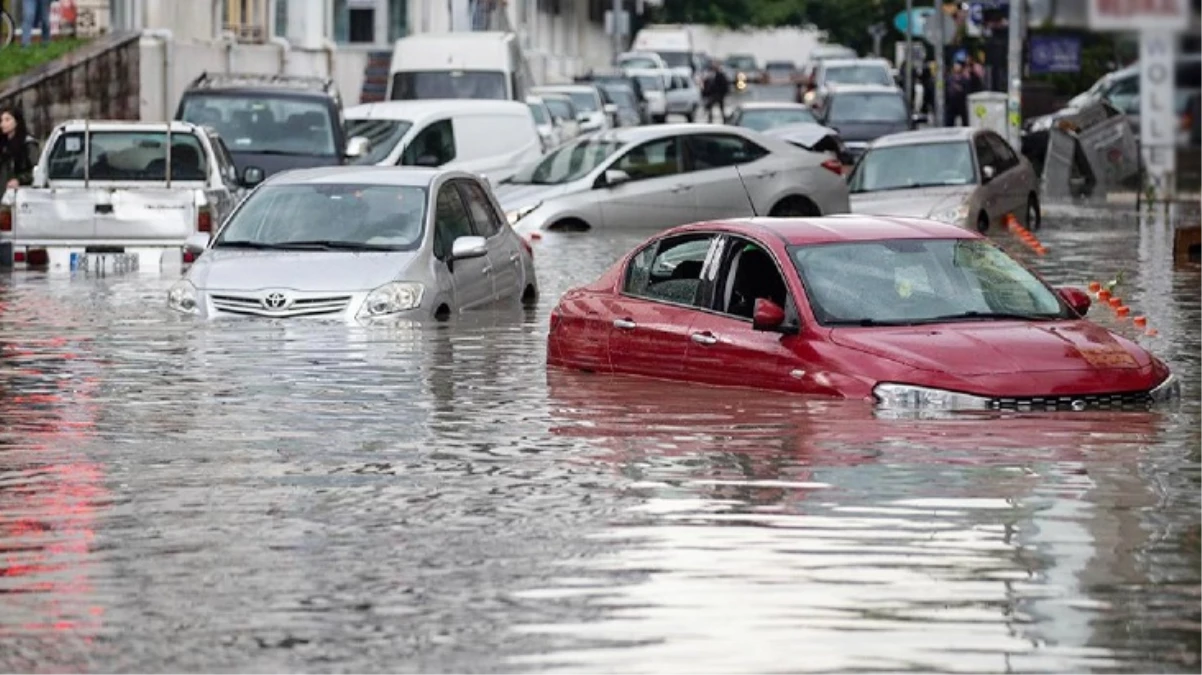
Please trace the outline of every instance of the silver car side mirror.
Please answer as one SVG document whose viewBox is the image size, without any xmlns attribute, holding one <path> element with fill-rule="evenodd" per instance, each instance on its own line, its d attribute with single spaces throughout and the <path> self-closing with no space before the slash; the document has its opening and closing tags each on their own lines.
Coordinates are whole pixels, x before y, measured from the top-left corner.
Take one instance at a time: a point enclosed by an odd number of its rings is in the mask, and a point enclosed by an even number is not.
<svg viewBox="0 0 1202 675">
<path fill-rule="evenodd" d="M 451 260 L 462 260 L 482 257 L 487 254 L 487 243 L 485 237 L 475 236 L 461 236 L 454 240 L 452 247 Z"/>
<path fill-rule="evenodd" d="M 990 165 L 982 167 L 982 172 L 983 182 L 988 182 L 992 180 L 996 175 L 996 171 L 994 167 Z"/>
<path fill-rule="evenodd" d="M 348 139 L 346 150 L 346 158 L 357 158 L 366 155 L 370 150 L 371 145 L 370 140 L 362 136 L 356 136 Z"/>
<path fill-rule="evenodd" d="M 210 242 L 210 233 L 199 232 L 190 235 L 186 238 L 184 246 L 185 251 L 197 255 L 203 252 L 208 246 Z"/>
<path fill-rule="evenodd" d="M 604 176 L 606 185 L 611 187 L 622 184 L 631 180 L 630 175 L 625 171 L 617 169 L 610 169 L 605 172 Z"/>
</svg>

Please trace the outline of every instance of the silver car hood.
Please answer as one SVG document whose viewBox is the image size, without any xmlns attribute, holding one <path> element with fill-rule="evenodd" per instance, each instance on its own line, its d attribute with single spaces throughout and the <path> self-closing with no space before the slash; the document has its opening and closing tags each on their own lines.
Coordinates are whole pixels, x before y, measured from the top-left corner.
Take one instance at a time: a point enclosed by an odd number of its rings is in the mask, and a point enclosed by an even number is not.
<svg viewBox="0 0 1202 675">
<path fill-rule="evenodd" d="M 502 209 L 508 212 L 517 209 L 526 208 L 557 197 L 580 192 L 583 184 L 580 180 L 563 184 L 549 185 L 515 184 L 507 183 L 496 186 L 494 192 Z"/>
<path fill-rule="evenodd" d="M 930 187 L 902 190 L 888 190 L 875 192 L 853 193 L 849 196 L 851 213 L 924 218 L 934 213 L 957 206 L 967 200 L 975 189 L 975 185 Z"/>
<path fill-rule="evenodd" d="M 251 291 L 271 288 L 286 289 L 304 292 L 327 291 L 367 291 L 394 280 L 406 269 L 416 256 L 415 252 L 271 251 L 209 249 L 194 264 L 186 276 L 198 289 L 207 290 Z"/>
</svg>

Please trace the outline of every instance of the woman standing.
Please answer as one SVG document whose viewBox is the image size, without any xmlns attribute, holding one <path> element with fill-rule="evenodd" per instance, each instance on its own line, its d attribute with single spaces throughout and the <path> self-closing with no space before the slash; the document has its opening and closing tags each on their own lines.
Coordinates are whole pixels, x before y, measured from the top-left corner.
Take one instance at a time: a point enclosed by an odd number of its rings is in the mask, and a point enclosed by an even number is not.
<svg viewBox="0 0 1202 675">
<path fill-rule="evenodd" d="M 37 141 L 30 135 L 23 116 L 19 110 L 13 107 L 1 107 L 0 112 L 0 188 L 0 193 L 7 189 L 32 184 L 32 172 L 37 160 Z"/>
</svg>

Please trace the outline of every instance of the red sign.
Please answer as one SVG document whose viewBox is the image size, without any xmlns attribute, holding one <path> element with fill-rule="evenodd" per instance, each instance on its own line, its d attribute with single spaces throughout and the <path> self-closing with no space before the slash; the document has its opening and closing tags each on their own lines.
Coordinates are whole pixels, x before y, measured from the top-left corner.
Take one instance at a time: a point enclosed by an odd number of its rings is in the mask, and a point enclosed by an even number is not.
<svg viewBox="0 0 1202 675">
<path fill-rule="evenodd" d="M 1113 31 L 1172 30 L 1182 30 L 1189 21 L 1189 12 L 1187 0 L 1089 0 L 1089 24 L 1091 29 Z"/>
</svg>

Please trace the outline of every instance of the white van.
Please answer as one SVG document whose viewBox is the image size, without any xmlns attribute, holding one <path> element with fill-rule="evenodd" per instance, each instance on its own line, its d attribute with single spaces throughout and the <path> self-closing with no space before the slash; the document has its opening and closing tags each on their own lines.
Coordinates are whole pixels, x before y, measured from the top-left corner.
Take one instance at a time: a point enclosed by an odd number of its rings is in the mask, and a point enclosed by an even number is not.
<svg viewBox="0 0 1202 675">
<path fill-rule="evenodd" d="M 455 32 L 442 34 L 419 34 L 401 38 L 395 43 L 387 92 L 387 100 L 464 99 L 491 99 L 524 102 L 533 80 L 515 33 L 505 32 Z"/>
<path fill-rule="evenodd" d="M 428 100 L 424 101 L 389 101 L 359 105 L 344 110 L 345 128 L 370 140 L 371 148 L 352 163 L 361 165 L 416 166 L 451 168 L 483 174 L 494 184 L 542 156 L 542 142 L 530 109 L 525 102 L 477 100 Z"/>
<path fill-rule="evenodd" d="M 654 24 L 642 28 L 635 36 L 631 50 L 639 52 L 653 52 L 659 55 L 669 69 L 690 77 L 694 74 L 694 55 L 697 50 L 691 31 L 687 26 L 664 24 Z"/>
</svg>

